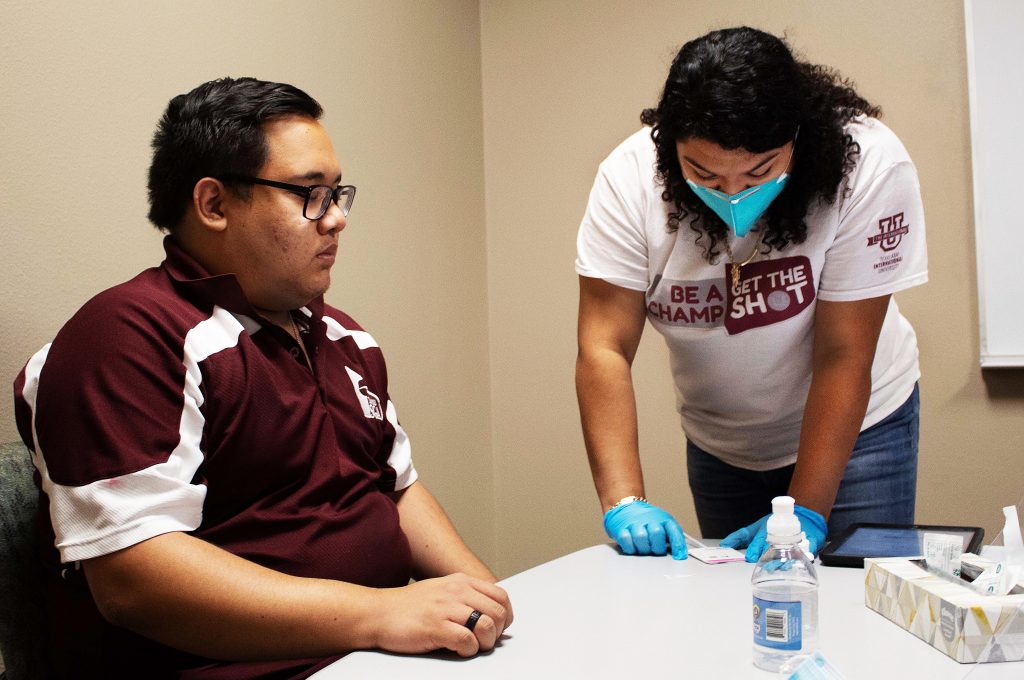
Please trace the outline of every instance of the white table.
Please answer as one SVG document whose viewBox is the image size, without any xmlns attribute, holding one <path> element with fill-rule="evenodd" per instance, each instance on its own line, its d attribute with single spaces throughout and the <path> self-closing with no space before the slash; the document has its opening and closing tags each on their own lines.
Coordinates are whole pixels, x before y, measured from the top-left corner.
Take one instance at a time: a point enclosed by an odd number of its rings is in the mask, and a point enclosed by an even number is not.
<svg viewBox="0 0 1024 680">
<path fill-rule="evenodd" d="M 316 680 L 363 678 L 469 679 L 476 680 L 570 678 L 712 678 L 769 680 L 778 676 L 752 666 L 751 565 L 742 562 L 708 566 L 695 560 L 675 561 L 668 557 L 634 557 L 620 555 L 612 545 L 596 545 L 522 572 L 501 582 L 511 596 L 516 620 L 493 652 L 466 660 L 449 653 L 407 656 L 378 652 L 353 652 L 313 676 Z M 864 605 L 863 570 L 819 566 L 819 647 L 848 680 L 904 678 L 995 680 L 1024 679 L 1024 662 L 961 665 Z"/>
</svg>

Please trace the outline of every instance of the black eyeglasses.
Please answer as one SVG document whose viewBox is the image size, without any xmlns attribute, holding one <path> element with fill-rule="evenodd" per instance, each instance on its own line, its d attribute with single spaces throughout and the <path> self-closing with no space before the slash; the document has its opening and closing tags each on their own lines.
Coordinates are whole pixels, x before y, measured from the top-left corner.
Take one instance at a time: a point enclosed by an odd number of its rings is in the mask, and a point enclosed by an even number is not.
<svg viewBox="0 0 1024 680">
<path fill-rule="evenodd" d="M 357 188 L 353 185 L 340 185 L 336 188 L 324 185 L 315 185 L 309 186 L 292 184 L 248 176 L 232 176 L 221 178 L 222 181 L 263 185 L 285 190 L 304 197 L 303 216 L 309 220 L 319 220 L 327 211 L 332 200 L 338 205 L 344 216 L 348 217 Z"/>
</svg>

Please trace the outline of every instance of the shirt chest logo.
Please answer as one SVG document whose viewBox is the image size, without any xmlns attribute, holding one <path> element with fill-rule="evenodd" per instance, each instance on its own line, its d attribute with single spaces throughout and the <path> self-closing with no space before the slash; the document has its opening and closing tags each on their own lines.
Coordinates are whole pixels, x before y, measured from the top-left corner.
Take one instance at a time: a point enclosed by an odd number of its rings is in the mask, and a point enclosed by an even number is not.
<svg viewBox="0 0 1024 680">
<path fill-rule="evenodd" d="M 722 325 L 726 304 L 724 280 L 681 281 L 664 279 L 648 299 L 647 312 L 653 322 L 674 326 L 685 326 L 695 328 L 708 328 Z"/>
<path fill-rule="evenodd" d="M 364 379 L 361 375 L 346 366 L 345 368 L 349 378 L 352 383 L 355 394 L 362 408 L 365 417 L 380 420 L 384 420 L 384 415 L 380 399 L 363 383 Z"/>
<path fill-rule="evenodd" d="M 755 328 L 771 325 L 793 317 L 809 306 L 815 297 L 815 287 L 809 258 L 798 256 L 750 263 L 742 267 L 737 287 L 729 287 L 731 263 L 723 265 L 724 277 L 716 279 L 684 281 L 663 279 L 648 298 L 647 312 L 652 322 L 658 325 L 693 328 L 708 328 L 724 326 L 729 335 L 733 335 Z"/>
</svg>

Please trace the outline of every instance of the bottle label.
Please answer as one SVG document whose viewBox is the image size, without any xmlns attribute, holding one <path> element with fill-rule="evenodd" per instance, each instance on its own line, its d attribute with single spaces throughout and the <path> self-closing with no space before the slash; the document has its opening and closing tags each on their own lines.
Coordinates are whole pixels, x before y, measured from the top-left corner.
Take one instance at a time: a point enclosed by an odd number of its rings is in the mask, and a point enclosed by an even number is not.
<svg viewBox="0 0 1024 680">
<path fill-rule="evenodd" d="M 800 601 L 778 602 L 762 599 L 755 596 L 753 600 L 753 630 L 755 643 L 766 648 L 782 650 L 799 650 L 802 645 L 802 610 Z"/>
</svg>

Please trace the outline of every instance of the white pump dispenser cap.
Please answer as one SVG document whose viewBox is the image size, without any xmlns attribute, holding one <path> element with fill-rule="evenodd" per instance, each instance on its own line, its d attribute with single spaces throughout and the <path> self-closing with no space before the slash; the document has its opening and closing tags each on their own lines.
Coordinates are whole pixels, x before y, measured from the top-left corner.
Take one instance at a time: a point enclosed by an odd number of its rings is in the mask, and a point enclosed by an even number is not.
<svg viewBox="0 0 1024 680">
<path fill-rule="evenodd" d="M 794 513 L 794 499 L 789 496 L 780 496 L 772 499 L 772 508 L 773 512 L 767 523 L 767 538 L 769 543 L 774 544 L 784 543 L 793 544 L 799 543 L 803 537 L 800 522 Z"/>
</svg>

